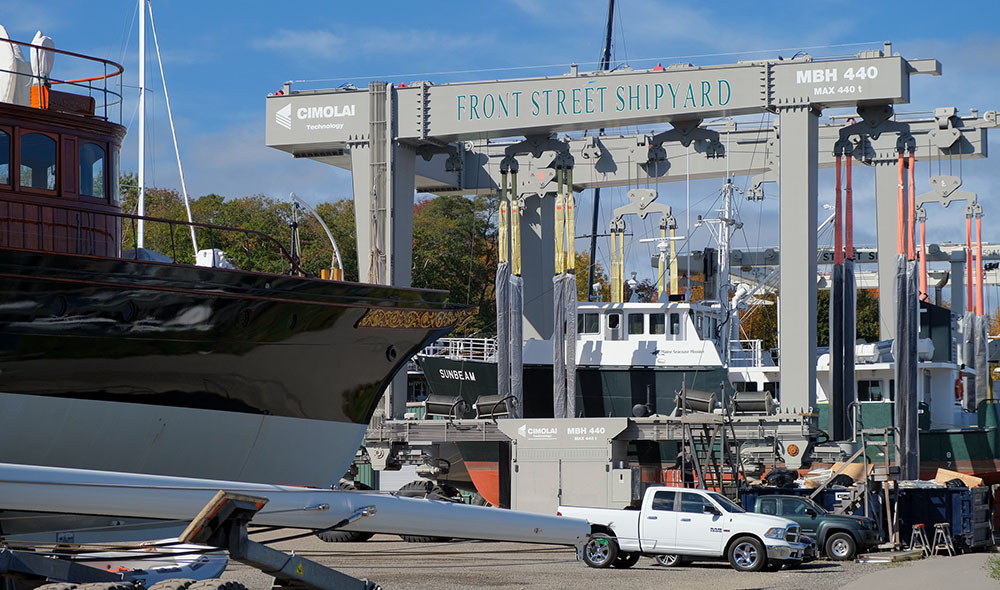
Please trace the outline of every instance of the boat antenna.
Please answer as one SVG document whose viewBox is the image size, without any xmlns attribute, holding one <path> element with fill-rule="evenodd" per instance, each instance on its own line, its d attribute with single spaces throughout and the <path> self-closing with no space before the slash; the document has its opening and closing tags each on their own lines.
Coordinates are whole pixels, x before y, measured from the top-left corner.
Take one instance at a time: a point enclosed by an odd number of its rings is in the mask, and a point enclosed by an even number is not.
<svg viewBox="0 0 1000 590">
<path fill-rule="evenodd" d="M 592 225 L 590 239 L 590 256 L 588 274 L 588 285 L 593 285 L 595 281 L 596 255 L 598 218 L 600 197 L 600 187 L 593 188 L 593 198 Z M 599 67 L 600 71 L 608 71 L 610 64 L 610 59 L 613 29 L 614 0 L 609 0 L 605 43 Z M 594 301 L 593 289 L 588 289 L 588 301 Z M 602 127 L 598 133 L 598 138 L 605 131 Z"/>
<path fill-rule="evenodd" d="M 302 199 L 293 192 L 290 195 L 291 200 L 314 216 L 322 227 L 331 243 L 333 250 L 333 255 L 331 261 L 331 275 L 334 279 L 343 280 L 343 266 L 340 252 L 333 235 L 330 229 L 320 215 Z"/>
<path fill-rule="evenodd" d="M 145 65 L 146 57 L 145 28 L 146 0 L 139 0 L 140 19 L 139 32 L 139 126 L 138 144 L 139 148 L 138 161 L 138 204 L 137 214 L 139 218 L 137 224 L 137 237 L 136 245 L 139 250 L 144 247 L 144 236 L 145 196 L 144 192 L 145 182 L 145 114 L 146 110 L 145 93 Z"/>
<path fill-rule="evenodd" d="M 160 54 L 151 5 L 147 0 L 143 1 L 148 4 L 150 27 L 153 34 L 154 44 L 162 82 L 168 117 L 178 168 L 183 198 L 187 215 L 195 258 L 197 259 L 198 247 L 188 193 L 186 189 L 186 184 L 180 157 L 177 139 L 165 77 L 162 60 Z"/>
</svg>

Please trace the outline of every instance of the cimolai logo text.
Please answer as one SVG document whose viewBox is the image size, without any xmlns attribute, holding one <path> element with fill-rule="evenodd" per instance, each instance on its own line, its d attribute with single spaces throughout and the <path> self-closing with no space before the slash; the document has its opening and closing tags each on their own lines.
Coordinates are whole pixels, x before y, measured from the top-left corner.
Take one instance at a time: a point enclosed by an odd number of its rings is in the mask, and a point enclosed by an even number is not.
<svg viewBox="0 0 1000 590">
<path fill-rule="evenodd" d="M 303 107 L 295 108 L 294 115 L 296 120 L 307 121 L 323 121 L 325 122 L 311 123 L 307 122 L 304 127 L 308 130 L 329 129 L 342 129 L 345 124 L 328 120 L 356 116 L 356 105 L 351 105 L 330 105 Z M 275 113 L 275 122 L 279 125 L 290 130 L 292 126 L 292 106 L 289 102 Z"/>
</svg>

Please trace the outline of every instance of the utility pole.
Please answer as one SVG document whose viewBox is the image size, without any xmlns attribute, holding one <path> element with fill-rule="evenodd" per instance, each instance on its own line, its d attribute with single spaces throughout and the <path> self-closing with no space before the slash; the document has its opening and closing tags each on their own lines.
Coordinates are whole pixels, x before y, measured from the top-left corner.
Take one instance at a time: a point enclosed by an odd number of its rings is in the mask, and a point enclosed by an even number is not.
<svg viewBox="0 0 1000 590">
<path fill-rule="evenodd" d="M 588 281 L 587 285 L 588 301 L 594 301 L 593 287 L 595 278 L 596 256 L 596 247 L 598 219 L 600 198 L 600 187 L 593 189 L 593 200 L 592 223 L 590 242 L 590 263 L 588 273 Z M 599 70 L 604 71 L 609 70 L 613 27 L 614 0 L 609 0 L 605 45 L 602 55 Z M 598 134 L 598 138 L 603 133 L 604 129 L 600 128 Z M 575 257 L 575 247 L 572 253 Z M 570 240 L 575 239 L 571 235 Z"/>
</svg>

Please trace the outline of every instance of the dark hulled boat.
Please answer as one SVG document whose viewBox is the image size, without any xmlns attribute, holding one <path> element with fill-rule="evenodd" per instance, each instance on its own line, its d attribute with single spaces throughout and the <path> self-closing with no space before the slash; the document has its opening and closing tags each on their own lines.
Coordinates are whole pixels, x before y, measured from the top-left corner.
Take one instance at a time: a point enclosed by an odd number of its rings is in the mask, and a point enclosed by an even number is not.
<svg viewBox="0 0 1000 590">
<path fill-rule="evenodd" d="M 110 116 L 122 94 L 108 85 L 122 70 L 116 63 L 63 52 L 55 52 L 112 73 L 75 81 L 29 79 L 31 102 L 0 102 L 0 462 L 261 482 L 326 486 L 338 480 L 347 470 L 382 392 L 410 357 L 464 319 L 469 309 L 444 302 L 446 293 L 138 259 L 137 250 L 121 254 L 122 225 L 135 223 L 137 216 L 122 213 L 117 196 L 118 152 L 126 130 Z M 278 243 L 256 233 L 255 240 L 295 263 Z M 146 223 L 166 223 L 176 232 L 189 231 L 181 222 L 146 219 Z M 201 224 L 198 231 L 254 233 Z M 1 72 L 14 84 L 25 83 L 21 75 Z"/>
</svg>

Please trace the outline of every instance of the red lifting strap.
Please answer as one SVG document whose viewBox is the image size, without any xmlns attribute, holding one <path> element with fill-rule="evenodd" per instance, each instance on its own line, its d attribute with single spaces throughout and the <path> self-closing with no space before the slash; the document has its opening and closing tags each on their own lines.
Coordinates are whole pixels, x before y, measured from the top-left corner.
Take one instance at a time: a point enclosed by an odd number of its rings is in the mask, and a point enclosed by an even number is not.
<svg viewBox="0 0 1000 590">
<path fill-rule="evenodd" d="M 905 242 L 906 238 L 905 227 L 905 218 L 906 220 L 905 205 L 906 201 L 904 179 L 904 156 L 902 152 L 898 153 L 898 188 L 897 211 L 897 254 L 905 254 Z"/>
<path fill-rule="evenodd" d="M 848 156 L 846 161 L 845 180 L 845 205 L 844 218 L 845 228 L 846 258 L 854 260 L 853 227 L 853 200 L 852 196 L 853 192 L 852 185 L 852 157 Z"/>
<path fill-rule="evenodd" d="M 915 166 L 915 155 L 913 151 L 909 152 L 909 195 L 907 205 L 907 233 L 908 237 L 907 248 L 907 260 L 915 260 L 915 218 L 915 182 L 914 178 Z"/>
<path fill-rule="evenodd" d="M 835 192 L 834 215 L 834 265 L 843 265 L 841 206 L 841 194 L 842 190 L 841 181 L 841 173 L 842 159 L 839 154 L 835 158 L 836 183 Z"/>
</svg>

